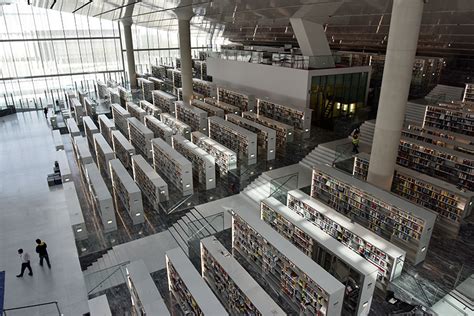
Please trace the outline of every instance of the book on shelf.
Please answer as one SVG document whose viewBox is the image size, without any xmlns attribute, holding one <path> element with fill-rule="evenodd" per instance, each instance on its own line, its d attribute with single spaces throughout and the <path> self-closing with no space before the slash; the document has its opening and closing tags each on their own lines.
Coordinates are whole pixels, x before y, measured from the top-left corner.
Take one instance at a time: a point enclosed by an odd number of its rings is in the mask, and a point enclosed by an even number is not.
<svg viewBox="0 0 474 316">
<path fill-rule="evenodd" d="M 311 196 L 325 202 L 334 209 L 402 248 L 407 252 L 407 259 L 417 265 L 425 259 L 437 213 L 420 207 L 379 188 L 351 176 L 327 165 L 318 164 L 313 167 L 313 175 L 311 189 Z"/>
<path fill-rule="evenodd" d="M 158 119 L 160 118 L 160 113 L 161 115 L 162 110 L 155 106 L 151 103 L 145 100 L 141 100 L 140 102 L 140 106 L 146 113 L 146 115 L 150 115 Z"/>
<path fill-rule="evenodd" d="M 119 159 L 114 159 L 109 161 L 110 172 L 111 176 L 113 191 L 122 203 L 131 218 L 134 225 L 144 223 L 144 214 L 141 191 Z"/>
<path fill-rule="evenodd" d="M 176 248 L 165 252 L 168 283 L 168 288 L 173 297 L 176 301 L 183 314 L 187 315 L 197 315 L 224 316 L 229 314 L 225 309 L 202 278 L 191 262 L 188 257 L 181 248 Z"/>
<path fill-rule="evenodd" d="M 172 115 L 176 114 L 175 113 L 175 101 L 177 101 L 177 98 L 173 95 L 163 91 L 159 90 L 154 90 L 153 92 L 152 90 L 153 100 L 153 105 L 159 108 L 162 112 L 166 113 L 170 113 Z"/>
<path fill-rule="evenodd" d="M 284 296 L 296 314 L 327 315 L 341 315 L 344 292 L 345 286 L 308 257 L 295 246 L 259 218 L 253 211 L 241 209 L 234 209 L 232 216 L 232 248 L 245 258 L 247 262 L 267 276 L 265 279 Z"/>
<path fill-rule="evenodd" d="M 463 102 L 465 103 L 440 104 L 427 106 L 424 119 L 423 127 L 432 127 L 470 136 L 474 136 L 474 103 L 470 102 Z"/>
<path fill-rule="evenodd" d="M 218 101 L 221 101 L 230 104 L 239 108 L 243 112 L 249 111 L 254 113 L 256 105 L 256 99 L 254 95 L 240 92 L 233 91 L 222 87 L 217 87 L 217 97 Z"/>
<path fill-rule="evenodd" d="M 200 240 L 201 265 L 202 277 L 207 283 L 231 315 L 287 315 L 264 290 L 227 250 L 214 236 Z"/>
<path fill-rule="evenodd" d="M 172 128 L 165 124 L 155 117 L 150 115 L 146 115 L 148 116 L 145 116 L 145 126 L 150 129 L 153 133 L 154 134 L 154 138 L 161 138 L 171 145 L 171 138 L 173 134 L 173 132 Z"/>
<path fill-rule="evenodd" d="M 218 100 L 214 98 L 209 97 L 204 99 L 204 102 L 208 104 L 212 105 L 221 109 L 224 110 L 225 114 L 233 114 L 240 115 L 242 112 L 240 108 L 236 106 Z"/>
<path fill-rule="evenodd" d="M 258 114 L 250 112 L 242 112 L 242 117 L 247 119 L 258 123 L 272 129 L 276 130 L 276 142 L 277 148 L 282 149 L 280 148 L 285 148 L 287 143 L 293 142 L 294 138 L 294 127 L 274 120 Z"/>
<path fill-rule="evenodd" d="M 235 152 L 213 140 L 200 132 L 197 131 L 192 133 L 192 142 L 205 151 L 211 155 L 215 160 L 218 170 L 221 175 L 226 175 L 229 171 L 237 168 L 237 155 Z"/>
<path fill-rule="evenodd" d="M 175 114 L 177 119 L 190 126 L 193 131 L 199 131 L 207 135 L 207 112 L 195 106 L 186 104 L 182 101 L 175 101 Z"/>
<path fill-rule="evenodd" d="M 211 116 L 215 116 L 224 117 L 225 114 L 224 109 L 218 107 L 207 103 L 203 101 L 195 99 L 194 99 L 192 100 L 191 101 L 191 105 L 196 107 L 207 112 L 209 117 Z"/>
<path fill-rule="evenodd" d="M 190 136 L 192 131 L 191 127 L 187 124 L 181 121 L 172 115 L 168 113 L 161 113 L 160 118 L 161 122 L 168 126 L 172 129 L 173 133 L 173 135 L 179 134 L 183 136 L 187 139 L 190 139 Z"/>
<path fill-rule="evenodd" d="M 126 110 L 129 112 L 131 117 L 134 117 L 143 123 L 144 122 L 144 118 L 147 114 L 147 112 L 139 106 L 136 104 L 132 102 L 127 102 L 127 106 Z"/>
</svg>

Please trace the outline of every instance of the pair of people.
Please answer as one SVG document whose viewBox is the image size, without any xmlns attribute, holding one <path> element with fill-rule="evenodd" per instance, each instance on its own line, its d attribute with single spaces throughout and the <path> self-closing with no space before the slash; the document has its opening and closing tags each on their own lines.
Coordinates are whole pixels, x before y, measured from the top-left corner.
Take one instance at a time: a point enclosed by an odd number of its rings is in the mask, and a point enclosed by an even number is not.
<svg viewBox="0 0 474 316">
<path fill-rule="evenodd" d="M 39 239 L 36 239 L 36 252 L 37 252 L 39 256 L 40 262 L 39 261 L 40 266 L 43 266 L 44 259 L 51 270 L 51 266 L 47 249 L 47 244 L 43 241 Z M 30 270 L 29 271 L 28 275 L 32 276 L 33 274 L 30 262 L 30 258 L 29 254 L 22 249 L 19 249 L 18 252 L 20 258 L 21 266 L 21 271 L 19 275 L 16 276 L 19 277 L 23 277 L 23 275 L 26 269 Z"/>
</svg>

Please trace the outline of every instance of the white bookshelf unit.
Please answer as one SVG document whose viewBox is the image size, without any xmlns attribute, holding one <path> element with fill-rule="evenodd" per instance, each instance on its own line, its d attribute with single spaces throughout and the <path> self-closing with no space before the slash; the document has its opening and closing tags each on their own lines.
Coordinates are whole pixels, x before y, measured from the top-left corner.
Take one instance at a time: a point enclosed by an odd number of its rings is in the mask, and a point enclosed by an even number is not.
<svg viewBox="0 0 474 316">
<path fill-rule="evenodd" d="M 124 108 L 126 108 L 126 104 L 131 98 L 131 94 L 128 90 L 123 87 L 118 87 L 118 91 L 120 96 L 120 105 Z"/>
<path fill-rule="evenodd" d="M 179 134 L 186 138 L 186 139 L 190 139 L 190 137 L 192 130 L 190 126 L 168 113 L 161 113 L 160 118 L 161 122 L 168 126 L 172 129 L 173 133 L 173 135 L 178 134 Z"/>
<path fill-rule="evenodd" d="M 227 121 L 222 118 L 214 116 L 208 118 L 208 123 L 209 137 L 213 139 L 234 151 L 245 156 L 248 165 L 255 164 L 257 161 L 257 134 L 249 131 L 237 125 Z"/>
<path fill-rule="evenodd" d="M 187 159 L 192 162 L 193 174 L 198 179 L 199 183 L 204 184 L 206 190 L 213 189 L 216 187 L 216 183 L 215 160 L 212 156 L 202 149 L 190 141 L 186 139 L 180 135 L 174 135 L 172 138 L 172 144 L 174 149 L 181 154 Z"/>
<path fill-rule="evenodd" d="M 470 102 L 464 103 L 431 105 L 426 107 L 423 127 L 432 127 L 470 136 L 474 136 L 474 104 Z"/>
<path fill-rule="evenodd" d="M 78 125 L 75 120 L 76 119 L 70 118 L 66 120 L 66 125 L 71 138 L 71 141 L 74 137 L 78 136 L 81 136 L 81 133 L 79 129 Z"/>
<path fill-rule="evenodd" d="M 73 103 L 72 107 L 74 114 L 74 118 L 76 122 L 78 125 L 82 125 L 82 118 L 85 114 L 84 106 L 76 99 L 72 99 L 72 103 Z"/>
<path fill-rule="evenodd" d="M 310 135 L 311 124 L 312 110 L 308 108 L 297 107 L 290 105 L 283 105 L 261 99 L 257 99 L 257 113 L 259 114 L 294 127 L 302 133 L 303 138 L 308 138 Z"/>
<path fill-rule="evenodd" d="M 210 154 L 214 158 L 220 174 L 225 175 L 231 170 L 237 169 L 237 154 L 231 150 L 205 135 L 199 132 L 192 132 L 192 142 L 205 151 Z"/>
<path fill-rule="evenodd" d="M 145 198 L 147 198 L 152 205 L 155 210 L 159 210 L 159 203 L 169 200 L 169 196 L 168 187 L 167 183 L 163 180 L 153 168 L 141 155 L 133 155 L 132 158 L 132 164 L 133 174 L 134 180 L 142 191 Z"/>
<path fill-rule="evenodd" d="M 255 112 L 256 104 L 256 99 L 254 95 L 233 91 L 222 87 L 217 87 L 217 96 L 218 100 L 238 107 L 243 112 L 249 111 L 251 112 Z"/>
<path fill-rule="evenodd" d="M 76 192 L 76 188 L 73 181 L 67 183 L 63 183 L 63 187 L 64 191 L 66 204 L 68 209 L 69 216 L 72 230 L 74 234 L 75 240 L 83 240 L 88 238 L 88 234 L 79 200 Z"/>
<path fill-rule="evenodd" d="M 171 315 L 149 272 L 143 260 L 137 260 L 139 261 L 134 261 L 125 266 L 126 282 L 128 288 L 131 295 L 132 306 L 133 310 L 133 315 L 153 315 L 166 316 Z"/>
<path fill-rule="evenodd" d="M 224 110 L 225 112 L 225 114 L 233 114 L 240 115 L 242 112 L 240 108 L 236 106 L 218 100 L 214 98 L 212 98 L 208 97 L 210 98 L 205 98 L 204 101 L 206 103 L 214 106 Z"/>
<path fill-rule="evenodd" d="M 140 87 L 142 94 L 143 99 L 147 101 L 152 102 L 153 98 L 152 96 L 152 92 L 155 88 L 155 83 L 147 79 L 143 78 L 139 78 L 138 81 L 138 86 Z"/>
<path fill-rule="evenodd" d="M 88 188 L 89 198 L 92 202 L 94 210 L 96 211 L 101 219 L 105 232 L 108 232 L 117 230 L 117 227 L 115 211 L 113 199 L 95 163 L 90 163 L 85 166 L 86 174 L 86 179 Z"/>
<path fill-rule="evenodd" d="M 216 85 L 211 82 L 196 78 L 193 78 L 193 91 L 198 94 L 202 96 L 203 98 L 217 96 L 216 89 Z"/>
<path fill-rule="evenodd" d="M 181 308 L 181 312 L 186 315 L 221 316 L 229 315 L 206 283 L 201 277 L 187 256 L 181 248 L 176 248 L 166 252 L 166 265 L 169 290 L 173 297 Z"/>
<path fill-rule="evenodd" d="M 77 164 L 82 177 L 85 178 L 85 164 L 89 164 L 94 162 L 94 160 L 88 145 L 86 137 L 78 136 L 73 138 L 73 148 L 75 155 Z"/>
<path fill-rule="evenodd" d="M 108 88 L 110 103 L 115 103 L 120 104 L 120 95 L 117 89 L 115 88 L 110 88 L 112 87 Z"/>
<path fill-rule="evenodd" d="M 164 81 L 161 79 L 153 77 L 148 77 L 148 80 L 154 83 L 154 89 L 152 90 L 163 90 L 165 87 Z"/>
<path fill-rule="evenodd" d="M 98 121 L 100 133 L 101 133 L 108 143 L 110 145 L 112 145 L 112 132 L 116 130 L 116 128 L 115 123 L 111 120 L 105 115 L 104 116 L 103 114 L 98 116 Z"/>
<path fill-rule="evenodd" d="M 199 131 L 205 134 L 209 133 L 207 132 L 207 112 L 191 105 L 186 104 L 182 101 L 176 101 L 175 104 L 176 118 L 181 121 L 190 126 L 193 131 Z"/>
<path fill-rule="evenodd" d="M 253 210 L 234 209 L 232 219 L 232 249 L 243 256 L 249 264 L 255 264 L 265 278 L 290 304 L 296 315 L 340 315 L 342 310 L 344 291 L 344 285 L 336 279 L 263 221 L 259 217 Z"/>
<path fill-rule="evenodd" d="M 97 165 L 102 174 L 110 178 L 109 161 L 116 158 L 115 153 L 111 146 L 107 142 L 105 138 L 104 138 L 102 134 L 94 134 L 94 145 Z"/>
<path fill-rule="evenodd" d="M 143 100 L 140 101 L 140 106 L 146 113 L 146 115 L 150 115 L 158 119 L 160 118 L 160 115 L 162 111 L 151 103 L 147 101 Z"/>
<path fill-rule="evenodd" d="M 64 150 L 59 150 L 61 151 L 56 151 L 56 158 L 59 165 L 62 183 L 64 183 L 72 181 L 72 175 L 70 167 L 66 153 Z"/>
<path fill-rule="evenodd" d="M 419 264 L 425 259 L 437 213 L 420 207 L 372 185 L 326 165 L 318 164 L 313 167 L 313 173 L 311 189 L 311 196 L 320 199 L 342 214 L 352 219 L 403 249 L 407 252 L 406 258 L 414 264 Z"/>
<path fill-rule="evenodd" d="M 181 191 L 184 196 L 193 194 L 193 182 L 192 163 L 174 149 L 161 138 L 156 138 L 152 140 L 153 164 L 155 171 L 165 176 L 169 181 L 171 183 Z"/>
<path fill-rule="evenodd" d="M 405 260 L 406 252 L 397 246 L 380 238 L 379 236 L 361 225 L 356 223 L 319 201 L 313 198 L 299 190 L 292 190 L 287 193 L 287 206 L 298 215 L 317 227 L 339 242 L 343 245 L 367 260 L 378 269 L 377 286 L 382 289 L 386 289 L 389 283 L 401 274 Z"/>
<path fill-rule="evenodd" d="M 134 225 L 144 223 L 144 214 L 141 191 L 121 162 L 117 159 L 112 159 L 109 163 L 113 189 L 115 194 L 120 200 L 129 214 Z"/>
<path fill-rule="evenodd" d="M 132 102 L 127 102 L 127 110 L 130 114 L 130 116 L 135 118 L 139 120 L 139 121 L 143 123 L 144 122 L 144 118 L 147 114 L 147 112 L 139 106 Z"/>
<path fill-rule="evenodd" d="M 57 151 L 64 150 L 64 145 L 61 134 L 59 130 L 53 130 L 52 133 L 53 139 L 55 146 L 55 150 Z"/>
<path fill-rule="evenodd" d="M 410 130 L 424 133 L 426 135 L 432 135 L 444 140 L 447 139 L 456 142 L 459 146 L 468 145 L 472 146 L 470 142 L 473 142 L 473 138 L 467 135 L 444 130 L 426 126 L 422 127 L 414 125 L 408 125 L 407 129 Z"/>
<path fill-rule="evenodd" d="M 177 99 L 175 96 L 160 90 L 155 90 L 152 92 L 153 98 L 153 105 L 159 108 L 162 112 L 167 113 L 169 113 L 173 115 L 175 114 L 175 101 L 177 101 Z"/>
<path fill-rule="evenodd" d="M 94 151 L 94 146 L 93 135 L 99 133 L 99 129 L 98 128 L 95 124 L 90 116 L 84 116 L 83 118 L 84 132 L 91 150 Z"/>
<path fill-rule="evenodd" d="M 207 283 L 219 299 L 228 312 L 232 315 L 287 315 L 227 250 L 214 236 L 200 240 L 201 265 L 202 277 Z"/>
<path fill-rule="evenodd" d="M 252 132 L 257 134 L 257 145 L 265 151 L 266 159 L 267 161 L 274 160 L 276 156 L 276 131 L 272 129 L 258 123 L 234 114 L 226 114 L 226 120 L 230 122 L 240 126 Z"/>
<path fill-rule="evenodd" d="M 309 257 L 346 286 L 343 310 L 343 314 L 352 315 L 368 315 L 369 313 L 378 272 L 378 268 L 373 265 L 366 260 L 361 260 L 357 254 L 346 247 L 342 247 L 336 239 L 328 238 L 327 234 L 307 220 L 302 219 L 298 214 L 272 197 L 261 201 L 261 219 L 292 243 Z"/>
<path fill-rule="evenodd" d="M 136 155 L 136 150 L 124 135 L 119 131 L 112 131 L 112 142 L 113 148 L 117 158 L 120 160 L 127 169 L 131 170 L 132 165 L 131 164 L 131 156 Z"/>
<path fill-rule="evenodd" d="M 107 97 L 108 96 L 107 85 L 99 80 L 97 80 L 96 85 L 97 83 L 97 88 L 98 94 L 100 99 L 103 99 Z"/>
<path fill-rule="evenodd" d="M 294 141 L 294 133 L 295 135 L 294 127 L 288 125 L 274 120 L 258 114 L 250 112 L 242 112 L 242 117 L 247 119 L 258 123 L 272 129 L 276 130 L 276 144 L 277 148 L 285 148 L 286 144 Z"/>
<path fill-rule="evenodd" d="M 466 83 L 464 92 L 463 97 L 463 102 L 474 102 L 474 83 Z"/>
<path fill-rule="evenodd" d="M 223 109 L 207 103 L 203 101 L 195 99 L 191 99 L 191 105 L 207 112 L 208 116 L 215 116 L 222 117 L 222 119 L 225 115 L 225 111 Z"/>
<path fill-rule="evenodd" d="M 96 115 L 96 109 L 97 105 L 94 101 L 87 97 L 84 100 L 85 115 L 92 117 L 95 117 Z"/>
<path fill-rule="evenodd" d="M 117 129 L 128 137 L 128 126 L 127 119 L 131 117 L 130 113 L 123 107 L 121 105 L 117 104 L 112 104 L 111 106 L 112 112 L 112 116 Z"/>
<path fill-rule="evenodd" d="M 154 137 L 154 133 L 148 128 L 140 121 L 134 117 L 128 119 L 128 123 L 129 137 L 130 143 L 136 148 L 137 152 L 148 159 L 152 158 L 151 147 L 151 141 Z"/>
<path fill-rule="evenodd" d="M 160 79 L 166 78 L 166 67 L 162 65 L 152 65 L 151 67 L 152 71 L 152 75 L 157 78 L 162 78 Z"/>
<path fill-rule="evenodd" d="M 170 127 L 163 123 L 157 118 L 153 116 L 149 115 L 148 115 L 146 116 L 145 117 L 145 126 L 150 129 L 153 133 L 154 134 L 154 138 L 161 138 L 171 145 L 172 144 L 171 140 L 172 134 L 173 136 L 173 131 Z"/>
</svg>

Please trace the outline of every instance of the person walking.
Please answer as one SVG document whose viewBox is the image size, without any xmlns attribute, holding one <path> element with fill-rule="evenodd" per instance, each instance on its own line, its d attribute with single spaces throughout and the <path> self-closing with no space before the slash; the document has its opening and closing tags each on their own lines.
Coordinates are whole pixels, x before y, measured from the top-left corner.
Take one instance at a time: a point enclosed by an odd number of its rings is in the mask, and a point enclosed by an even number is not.
<svg viewBox="0 0 474 316">
<path fill-rule="evenodd" d="M 23 251 L 23 249 L 18 249 L 18 253 L 20 258 L 21 266 L 21 271 L 19 275 L 16 275 L 16 277 L 23 277 L 24 272 L 27 268 L 29 271 L 28 275 L 33 276 L 32 269 L 30 263 L 30 257 L 28 253 Z"/>
<path fill-rule="evenodd" d="M 48 109 L 47 107 L 44 107 L 43 111 L 44 111 L 45 118 L 47 119 Z"/>
<path fill-rule="evenodd" d="M 354 133 L 352 136 L 352 142 L 353 148 L 352 152 L 356 154 L 360 153 L 359 152 L 359 133 Z"/>
<path fill-rule="evenodd" d="M 45 259 L 48 266 L 51 270 L 51 266 L 48 253 L 47 250 L 47 244 L 43 241 L 39 239 L 36 239 L 37 246 L 36 247 L 36 251 L 39 255 L 40 263 L 39 261 L 40 266 L 43 266 L 43 259 Z"/>
</svg>

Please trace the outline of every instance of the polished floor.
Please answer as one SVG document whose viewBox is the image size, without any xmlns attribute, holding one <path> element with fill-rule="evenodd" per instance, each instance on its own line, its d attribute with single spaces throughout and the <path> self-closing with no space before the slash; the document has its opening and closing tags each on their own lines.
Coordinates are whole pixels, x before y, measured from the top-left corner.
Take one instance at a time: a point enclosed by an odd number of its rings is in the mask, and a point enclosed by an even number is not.
<svg viewBox="0 0 474 316">
<path fill-rule="evenodd" d="M 56 153 L 50 127 L 41 112 L 25 112 L 0 118 L 0 270 L 5 270 L 5 308 L 9 308 L 57 301 L 61 312 L 65 315 L 80 315 L 87 312 L 87 294 L 75 246 L 74 236 L 71 227 L 64 194 L 61 186 L 49 188 L 46 179 L 47 174 L 52 173 Z M 43 239 L 47 242 L 52 266 L 51 270 L 46 267 L 40 267 L 35 249 L 35 238 Z M 16 251 L 20 247 L 30 254 L 33 277 L 25 273 L 22 279 L 15 276 L 20 272 L 20 261 Z M 14 315 L 59 315 L 54 304 L 48 304 L 43 306 L 16 311 Z"/>
</svg>

